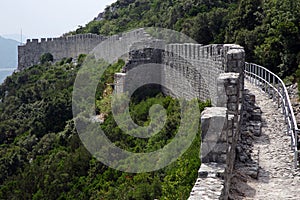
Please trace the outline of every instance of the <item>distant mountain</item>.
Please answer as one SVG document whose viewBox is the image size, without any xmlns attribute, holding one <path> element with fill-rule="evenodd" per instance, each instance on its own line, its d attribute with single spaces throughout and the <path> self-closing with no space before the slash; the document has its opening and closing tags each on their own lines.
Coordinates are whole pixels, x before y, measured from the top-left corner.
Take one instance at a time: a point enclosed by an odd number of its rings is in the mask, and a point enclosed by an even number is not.
<svg viewBox="0 0 300 200">
<path fill-rule="evenodd" d="M 4 34 L 1 36 L 7 39 L 11 39 L 16 41 L 21 42 L 21 38 L 22 38 L 22 41 L 23 43 L 27 41 L 26 40 L 30 38 L 30 37 L 22 35 L 22 37 L 21 34 Z"/>
<path fill-rule="evenodd" d="M 20 43 L 17 41 L 11 39 L 7 39 L 0 36 L 0 68 L 16 68 L 17 66 L 17 47 Z"/>
</svg>

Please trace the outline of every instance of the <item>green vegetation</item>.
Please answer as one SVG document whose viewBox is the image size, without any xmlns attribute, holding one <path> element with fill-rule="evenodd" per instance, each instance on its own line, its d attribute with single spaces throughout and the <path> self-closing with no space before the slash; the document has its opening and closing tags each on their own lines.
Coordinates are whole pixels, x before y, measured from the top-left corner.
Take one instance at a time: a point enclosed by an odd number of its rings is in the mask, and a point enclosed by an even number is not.
<svg viewBox="0 0 300 200">
<path fill-rule="evenodd" d="M 199 154 L 200 138 L 199 133 L 186 153 L 175 162 L 161 170 L 149 173 L 133 174 L 121 172 L 107 167 L 92 157 L 82 144 L 76 131 L 72 114 L 72 97 L 73 85 L 77 74 L 87 56 L 81 54 L 75 64 L 71 58 L 66 58 L 52 66 L 53 56 L 44 54 L 41 58 L 41 64 L 12 75 L 0 86 L 0 199 L 125 199 L 129 200 L 140 199 L 187 199 L 197 176 L 197 171 L 200 165 Z M 274 0 L 222 0 L 211 1 L 205 0 L 119 0 L 105 9 L 102 21 L 93 21 L 69 34 L 92 33 L 110 35 L 141 27 L 157 26 L 167 28 L 183 32 L 202 44 L 217 43 L 237 43 L 245 47 L 248 61 L 254 62 L 265 66 L 291 82 L 300 81 L 300 48 L 299 43 L 300 13 L 300 1 L 288 0 L 284 1 Z M 130 106 L 131 117 L 138 125 L 149 125 L 149 108 L 155 104 L 161 104 L 165 109 L 168 116 L 167 123 L 160 133 L 148 139 L 135 138 L 123 133 L 117 125 L 112 115 L 110 107 L 114 72 L 119 71 L 124 65 L 124 61 L 120 60 L 116 63 L 109 66 L 100 79 L 96 94 L 96 113 L 104 116 L 105 120 L 101 127 L 106 131 L 108 138 L 118 146 L 133 152 L 149 152 L 159 149 L 169 143 L 174 137 L 180 121 L 180 112 L 178 100 L 164 96 L 156 90 L 146 90 L 142 88 L 133 97 Z M 210 103 L 199 103 L 201 111 Z"/>
<path fill-rule="evenodd" d="M 299 73 L 295 73 L 300 66 L 300 16 L 299 12 L 300 8 L 300 0 L 288 0 L 284 1 L 278 0 L 218 0 L 214 1 L 202 0 L 169 0 L 165 1 L 159 0 L 120 0 L 105 9 L 102 21 L 92 21 L 85 26 L 78 29 L 71 34 L 86 33 L 93 33 L 106 35 L 110 35 L 141 27 L 147 27 L 151 26 L 167 28 L 182 32 L 194 39 L 201 44 L 218 43 L 236 43 L 245 47 L 247 57 L 247 61 L 253 62 L 264 66 L 281 76 L 281 77 L 292 76 L 293 82 L 300 80 Z"/>
<path fill-rule="evenodd" d="M 40 63 L 43 64 L 47 63 L 48 62 L 53 62 L 53 58 L 54 59 L 52 54 L 50 53 L 44 53 L 40 58 Z"/>
<path fill-rule="evenodd" d="M 186 153 L 169 166 L 156 172 L 135 174 L 121 172 L 107 167 L 92 157 L 82 144 L 79 138 L 72 119 L 71 102 L 73 84 L 77 73 L 81 66 L 80 61 L 77 65 L 69 62 L 68 58 L 54 65 L 47 63 L 29 68 L 19 73 L 14 74 L 6 79 L 5 83 L 0 88 L 0 143 L 0 199 L 156 199 L 187 199 L 197 175 L 197 170 L 200 165 L 199 154 L 200 138 L 199 133 Z M 113 81 L 113 74 L 125 65 L 123 59 L 107 68 L 100 80 L 96 96 L 97 113 L 104 113 L 107 119 L 101 126 L 106 132 L 108 137 L 117 145 L 133 152 L 147 152 L 159 149 L 171 141 L 175 134 L 180 121 L 180 109 L 178 101 L 169 97 L 165 97 L 161 94 L 151 92 L 148 99 L 145 95 L 145 90 L 135 93 L 130 106 L 132 117 L 137 124 L 145 125 L 149 123 L 148 110 L 154 104 L 160 104 L 165 108 L 168 114 L 167 124 L 160 133 L 149 139 L 136 139 L 123 133 L 115 122 L 110 109 L 111 94 L 112 90 L 110 85 Z M 208 103 L 199 103 L 201 111 L 208 105 Z"/>
</svg>

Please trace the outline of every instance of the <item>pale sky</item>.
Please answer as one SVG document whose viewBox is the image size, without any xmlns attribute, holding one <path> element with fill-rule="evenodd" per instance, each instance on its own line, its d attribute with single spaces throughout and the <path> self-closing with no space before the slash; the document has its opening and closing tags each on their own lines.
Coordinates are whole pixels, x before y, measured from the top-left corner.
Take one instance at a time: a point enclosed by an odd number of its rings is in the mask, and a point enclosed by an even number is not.
<svg viewBox="0 0 300 200">
<path fill-rule="evenodd" d="M 76 29 L 80 25 L 84 25 L 90 21 L 106 8 L 106 7 L 117 0 L 0 0 L 0 35 L 16 34 L 20 34 L 22 28 L 22 33 L 30 38 L 37 38 L 58 37 L 65 33 Z"/>
</svg>

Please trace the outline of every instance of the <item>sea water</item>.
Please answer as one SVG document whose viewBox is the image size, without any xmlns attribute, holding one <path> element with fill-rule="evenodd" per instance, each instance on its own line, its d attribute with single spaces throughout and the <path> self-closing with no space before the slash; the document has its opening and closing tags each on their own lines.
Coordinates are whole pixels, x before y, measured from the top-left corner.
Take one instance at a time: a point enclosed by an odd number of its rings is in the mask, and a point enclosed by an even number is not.
<svg viewBox="0 0 300 200">
<path fill-rule="evenodd" d="M 0 68 L 0 84 L 2 84 L 7 76 L 11 75 L 16 69 L 14 68 Z"/>
</svg>

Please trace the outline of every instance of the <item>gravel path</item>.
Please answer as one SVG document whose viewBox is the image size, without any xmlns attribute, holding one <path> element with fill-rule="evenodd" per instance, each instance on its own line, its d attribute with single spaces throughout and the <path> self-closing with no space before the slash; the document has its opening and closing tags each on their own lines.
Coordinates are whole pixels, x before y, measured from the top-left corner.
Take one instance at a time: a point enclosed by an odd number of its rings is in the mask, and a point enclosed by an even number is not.
<svg viewBox="0 0 300 200">
<path fill-rule="evenodd" d="M 295 171 L 293 167 L 293 153 L 290 147 L 290 136 L 286 136 L 286 128 L 284 119 L 280 109 L 278 109 L 276 103 L 269 99 L 266 94 L 257 87 L 245 81 L 245 87 L 250 90 L 250 92 L 256 96 L 256 104 L 262 109 L 262 119 L 263 121 L 262 136 L 255 138 L 253 150 L 259 151 L 259 164 L 260 168 L 257 180 L 251 178 L 247 178 L 247 187 L 243 186 L 244 190 L 242 192 L 245 199 L 283 200 L 288 199 L 300 199 L 300 174 L 299 170 Z"/>
</svg>

